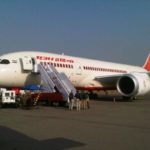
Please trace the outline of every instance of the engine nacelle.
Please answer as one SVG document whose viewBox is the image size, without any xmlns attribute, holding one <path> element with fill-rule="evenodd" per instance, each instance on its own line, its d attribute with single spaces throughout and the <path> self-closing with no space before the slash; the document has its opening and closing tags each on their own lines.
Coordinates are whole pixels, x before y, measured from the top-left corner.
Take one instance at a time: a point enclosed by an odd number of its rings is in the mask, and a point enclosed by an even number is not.
<svg viewBox="0 0 150 150">
<path fill-rule="evenodd" d="M 120 78 L 117 83 L 117 89 L 119 93 L 123 96 L 128 97 L 133 97 L 139 95 L 143 95 L 149 92 L 150 92 L 150 78 L 148 74 L 144 73 L 134 73 L 130 74 L 124 75 L 121 77 Z"/>
</svg>

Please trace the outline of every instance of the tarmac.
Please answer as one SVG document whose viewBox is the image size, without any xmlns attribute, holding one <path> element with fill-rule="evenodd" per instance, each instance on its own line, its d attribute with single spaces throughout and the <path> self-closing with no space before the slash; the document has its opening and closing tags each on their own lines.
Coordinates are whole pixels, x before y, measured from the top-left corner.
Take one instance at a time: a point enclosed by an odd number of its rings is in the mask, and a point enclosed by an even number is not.
<svg viewBox="0 0 150 150">
<path fill-rule="evenodd" d="M 110 98 L 102 98 L 99 100 L 91 100 L 90 103 L 91 108 L 86 110 L 77 111 L 75 110 L 71 111 L 67 108 L 59 107 L 52 107 L 40 106 L 39 108 L 26 110 L 7 107 L 7 108 L 0 109 L 0 150 L 150 150 L 150 101 L 149 96 L 138 100 L 132 101 L 126 101 L 114 100 Z"/>
</svg>

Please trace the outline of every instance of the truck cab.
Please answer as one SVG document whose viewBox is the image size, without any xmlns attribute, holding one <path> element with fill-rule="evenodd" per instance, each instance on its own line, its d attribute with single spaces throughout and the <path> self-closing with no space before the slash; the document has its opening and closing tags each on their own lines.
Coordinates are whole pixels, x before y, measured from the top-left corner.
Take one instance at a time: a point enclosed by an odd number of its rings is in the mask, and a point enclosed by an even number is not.
<svg viewBox="0 0 150 150">
<path fill-rule="evenodd" d="M 15 91 L 11 90 L 7 90 L 3 88 L 1 88 L 0 91 L 0 104 L 1 106 L 5 104 L 15 104 L 16 102 L 16 95 Z"/>
</svg>

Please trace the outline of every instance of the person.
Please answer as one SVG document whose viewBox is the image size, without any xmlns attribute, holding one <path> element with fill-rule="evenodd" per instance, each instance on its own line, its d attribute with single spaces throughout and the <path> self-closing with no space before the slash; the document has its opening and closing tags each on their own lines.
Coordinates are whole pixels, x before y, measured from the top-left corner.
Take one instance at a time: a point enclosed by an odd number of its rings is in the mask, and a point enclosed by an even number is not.
<svg viewBox="0 0 150 150">
<path fill-rule="evenodd" d="M 82 107 L 83 109 L 87 109 L 88 108 L 89 109 L 90 108 L 89 97 L 88 92 L 83 91 L 81 94 L 82 100 L 81 98 L 82 103 Z"/>
<path fill-rule="evenodd" d="M 31 107 L 32 99 L 31 91 L 29 91 L 26 93 L 27 101 L 26 99 L 26 104 L 27 108 Z"/>
<path fill-rule="evenodd" d="M 21 93 L 17 93 L 19 94 L 16 94 L 16 107 L 22 106 L 21 105 Z"/>
<path fill-rule="evenodd" d="M 69 110 L 73 110 L 74 104 L 74 97 L 73 92 L 72 90 L 69 94 Z"/>
<path fill-rule="evenodd" d="M 76 108 L 78 112 L 79 111 L 81 107 L 80 94 L 78 90 L 75 95 L 76 104 Z"/>
<path fill-rule="evenodd" d="M 89 109 L 90 107 L 89 96 L 87 91 L 85 94 L 86 107 Z"/>
<path fill-rule="evenodd" d="M 80 94 L 81 105 L 81 109 L 85 109 L 85 100 L 84 91 L 81 91 Z"/>
<path fill-rule="evenodd" d="M 25 92 L 21 94 L 20 99 L 20 104 L 21 108 L 26 108 L 27 104 L 27 99 L 26 92 L 27 94 L 26 90 Z"/>
<path fill-rule="evenodd" d="M 87 108 L 86 97 L 86 92 L 83 91 L 82 94 L 82 105 L 83 109 L 86 109 Z"/>
</svg>

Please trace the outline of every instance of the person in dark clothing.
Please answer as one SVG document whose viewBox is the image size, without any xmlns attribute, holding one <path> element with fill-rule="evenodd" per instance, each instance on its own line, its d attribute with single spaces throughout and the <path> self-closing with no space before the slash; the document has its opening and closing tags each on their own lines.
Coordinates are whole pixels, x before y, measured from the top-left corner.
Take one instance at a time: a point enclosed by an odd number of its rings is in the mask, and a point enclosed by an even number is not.
<svg viewBox="0 0 150 150">
<path fill-rule="evenodd" d="M 75 95 L 76 104 L 76 108 L 78 112 L 81 108 L 81 99 L 79 91 L 77 91 Z"/>
<path fill-rule="evenodd" d="M 90 108 L 89 97 L 88 92 L 84 91 L 81 93 L 81 106 L 83 109 L 87 109 L 88 108 L 89 109 Z"/>
<path fill-rule="evenodd" d="M 69 110 L 72 110 L 74 106 L 74 98 L 73 91 L 71 91 L 69 95 Z"/>
</svg>

